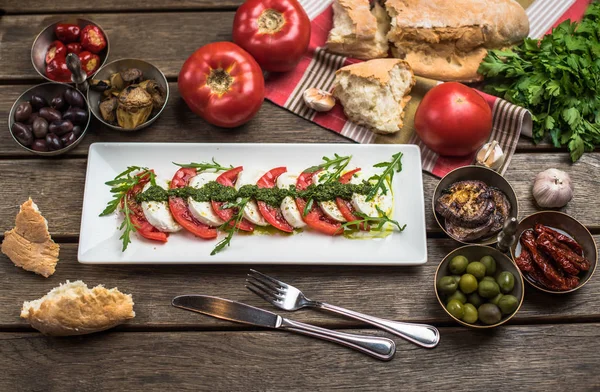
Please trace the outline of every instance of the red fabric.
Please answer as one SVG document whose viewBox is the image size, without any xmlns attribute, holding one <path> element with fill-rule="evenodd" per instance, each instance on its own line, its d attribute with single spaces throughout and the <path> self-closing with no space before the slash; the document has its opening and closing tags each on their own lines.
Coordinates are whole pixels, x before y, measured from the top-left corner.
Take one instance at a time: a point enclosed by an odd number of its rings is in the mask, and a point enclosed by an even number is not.
<svg viewBox="0 0 600 392">
<path fill-rule="evenodd" d="M 572 21 L 576 21 L 581 20 L 587 8 L 593 1 L 591 0 L 576 0 L 574 4 L 553 24 L 552 28 L 547 31 L 546 34 L 551 33 L 552 29 L 557 26 L 564 21 L 568 19 Z"/>
</svg>

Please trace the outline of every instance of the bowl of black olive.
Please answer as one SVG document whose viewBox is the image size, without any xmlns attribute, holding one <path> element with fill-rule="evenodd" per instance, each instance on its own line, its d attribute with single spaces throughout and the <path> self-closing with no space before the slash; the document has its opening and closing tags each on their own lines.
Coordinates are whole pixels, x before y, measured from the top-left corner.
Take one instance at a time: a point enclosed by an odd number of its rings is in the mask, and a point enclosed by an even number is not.
<svg viewBox="0 0 600 392">
<path fill-rule="evenodd" d="M 87 130 L 90 120 L 90 113 L 89 106 L 85 97 L 82 93 L 66 84 L 56 83 L 43 83 L 27 90 L 16 100 L 9 114 L 9 129 L 14 140 L 25 149 L 35 154 L 46 156 L 60 155 L 74 148 L 81 140 Z"/>
</svg>

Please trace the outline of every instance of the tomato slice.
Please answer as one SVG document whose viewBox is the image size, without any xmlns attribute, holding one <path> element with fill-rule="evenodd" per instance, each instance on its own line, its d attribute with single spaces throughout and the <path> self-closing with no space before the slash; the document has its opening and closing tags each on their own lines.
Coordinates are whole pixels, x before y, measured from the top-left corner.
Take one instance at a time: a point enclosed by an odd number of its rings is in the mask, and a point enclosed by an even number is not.
<svg viewBox="0 0 600 392">
<path fill-rule="evenodd" d="M 328 235 L 338 235 L 342 233 L 341 224 L 328 218 L 323 212 L 316 202 L 313 204 L 311 209 L 308 214 L 304 217 L 304 210 L 307 204 L 306 200 L 300 198 L 296 198 L 296 203 L 304 221 L 307 225 L 315 230 Z M 306 172 L 302 172 L 298 178 L 296 186 L 298 190 L 304 190 L 313 183 L 313 176 L 315 172 L 310 173 Z"/>
<path fill-rule="evenodd" d="M 191 213 L 188 207 L 187 201 L 180 197 L 170 196 L 169 199 L 169 208 L 175 220 L 184 228 L 196 236 L 205 239 L 212 239 L 216 238 L 218 234 L 217 230 L 197 220 Z M 191 178 L 197 175 L 197 170 L 193 168 L 180 168 L 175 174 L 171 182 L 170 187 L 171 189 L 180 188 L 187 186 Z"/>
<path fill-rule="evenodd" d="M 143 187 L 149 182 L 149 176 L 144 177 L 133 188 L 128 191 L 127 198 L 128 207 L 130 211 L 130 218 L 138 233 L 143 237 L 150 240 L 161 242 L 167 242 L 168 234 L 159 230 L 150 224 L 146 219 L 140 204 L 135 199 L 137 195 L 143 191 Z"/>
<path fill-rule="evenodd" d="M 348 222 L 349 222 L 361 219 L 353 213 L 356 211 L 350 201 L 337 197 L 336 200 L 336 204 L 342 215 Z M 345 184 L 349 182 L 354 174 L 361 170 L 359 167 L 342 175 L 339 180 L 340 183 Z M 368 226 L 361 224 L 359 229 L 367 231 L 369 230 Z"/>
<path fill-rule="evenodd" d="M 233 187 L 239 173 L 244 170 L 242 165 L 224 172 L 217 177 L 216 182 L 224 186 Z M 216 215 L 226 222 L 230 220 L 238 211 L 232 208 L 222 209 L 224 202 L 212 201 L 211 202 L 212 207 Z M 244 231 L 250 232 L 254 231 L 254 225 L 244 218 L 238 223 L 237 228 Z M 230 225 L 234 225 L 232 221 Z"/>
<path fill-rule="evenodd" d="M 268 223 L 282 231 L 291 233 L 294 229 L 285 219 L 281 213 L 281 209 L 267 204 L 262 201 L 257 201 L 260 213 Z M 274 187 L 279 176 L 288 170 L 284 167 L 278 167 L 269 171 L 262 176 L 257 183 L 258 188 L 272 188 Z"/>
</svg>

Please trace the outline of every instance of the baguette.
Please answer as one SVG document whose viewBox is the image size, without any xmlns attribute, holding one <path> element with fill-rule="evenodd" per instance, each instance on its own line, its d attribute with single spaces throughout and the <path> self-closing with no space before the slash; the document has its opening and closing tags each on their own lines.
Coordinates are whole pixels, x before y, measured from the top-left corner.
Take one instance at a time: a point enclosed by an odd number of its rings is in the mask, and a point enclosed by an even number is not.
<svg viewBox="0 0 600 392">
<path fill-rule="evenodd" d="M 409 63 L 417 75 L 439 80 L 472 81 L 482 80 L 482 76 L 476 72 L 480 63 L 487 54 L 487 50 L 507 47 L 521 42 L 529 33 L 529 22 L 524 9 L 515 0 L 386 0 L 385 7 L 392 20 L 388 38 L 392 46 L 393 57 L 403 58 Z"/>
<path fill-rule="evenodd" d="M 404 108 L 411 98 L 409 94 L 416 81 L 408 63 L 399 59 L 377 59 L 354 64 L 341 68 L 336 72 L 333 93 L 343 106 L 345 114 L 351 121 L 365 126 L 376 133 L 385 134 L 399 132 L 403 126 Z"/>
<path fill-rule="evenodd" d="M 83 281 L 68 282 L 53 289 L 42 298 L 32 301 L 24 301 L 21 312 L 21 317 L 28 320 L 32 326 L 44 334 L 54 336 L 66 336 L 87 334 L 105 330 L 120 324 L 129 319 L 135 317 L 131 295 L 122 294 L 117 288 L 108 290 L 101 285 L 89 289 Z"/>
<path fill-rule="evenodd" d="M 333 27 L 330 31 L 326 45 L 330 52 L 364 60 L 388 56 L 389 46 L 386 36 L 390 25 L 390 20 L 384 8 L 376 2 L 371 11 L 369 0 L 334 0 L 333 5 L 334 16 L 333 21 Z"/>
</svg>

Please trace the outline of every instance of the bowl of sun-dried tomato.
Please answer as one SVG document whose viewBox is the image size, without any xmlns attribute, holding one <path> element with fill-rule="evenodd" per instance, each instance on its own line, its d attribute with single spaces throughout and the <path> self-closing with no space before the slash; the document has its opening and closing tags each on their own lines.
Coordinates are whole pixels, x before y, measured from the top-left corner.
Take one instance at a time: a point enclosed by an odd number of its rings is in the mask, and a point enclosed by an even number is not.
<svg viewBox="0 0 600 392">
<path fill-rule="evenodd" d="M 534 287 L 542 291 L 555 294 L 566 294 L 577 290 L 584 286 L 591 278 L 597 266 L 598 252 L 597 246 L 592 235 L 586 227 L 574 218 L 564 213 L 556 211 L 542 211 L 528 216 L 519 223 L 516 233 L 516 240 L 511 249 L 511 254 L 525 281 Z"/>
</svg>

